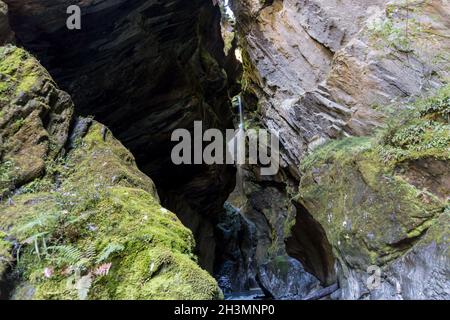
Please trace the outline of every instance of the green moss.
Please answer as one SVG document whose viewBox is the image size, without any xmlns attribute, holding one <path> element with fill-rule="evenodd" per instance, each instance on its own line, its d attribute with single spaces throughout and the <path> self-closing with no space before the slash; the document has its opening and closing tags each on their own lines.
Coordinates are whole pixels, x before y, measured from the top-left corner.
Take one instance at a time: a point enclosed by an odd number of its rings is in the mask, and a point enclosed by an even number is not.
<svg viewBox="0 0 450 320">
<path fill-rule="evenodd" d="M 411 108 L 406 116 L 399 117 L 396 123 L 388 128 L 377 138 L 348 138 L 330 142 L 316 150 L 303 161 L 301 168 L 303 174 L 297 199 L 325 229 L 327 237 L 332 244 L 337 255 L 344 257 L 352 264 L 363 269 L 370 264 L 382 265 L 403 254 L 434 225 L 447 206 L 446 201 L 427 191 L 410 184 L 402 175 L 397 174 L 396 168 L 402 163 L 420 159 L 436 159 L 446 161 L 450 160 L 450 128 L 442 115 L 447 113 L 447 107 L 441 107 L 446 103 L 448 96 L 448 86 L 430 98 L 419 101 Z"/>
<path fill-rule="evenodd" d="M 57 225 L 45 221 L 45 229 L 31 230 L 36 234 L 47 233 L 48 248 L 55 246 L 72 246 L 76 259 L 78 255 L 85 260 L 80 271 L 85 275 L 93 272 L 100 264 L 97 259 L 108 245 L 115 243 L 125 248 L 107 256 L 103 263 L 113 263 L 110 272 L 104 276 L 93 276 L 93 283 L 88 295 L 89 299 L 208 299 L 220 297 L 220 291 L 212 278 L 197 266 L 192 253 L 194 242 L 191 232 L 183 226 L 175 215 L 161 207 L 153 197 L 143 190 L 120 187 L 115 187 L 100 195 L 96 205 L 89 207 L 91 211 L 75 214 L 74 210 L 69 211 L 66 216 L 49 219 L 51 207 L 46 202 L 45 207 L 47 220 L 58 221 Z M 24 269 L 24 276 L 35 288 L 35 299 L 77 299 L 77 290 L 66 287 L 73 274 L 63 275 L 64 270 L 70 267 L 68 258 L 51 249 L 46 253 L 41 246 L 41 261 L 37 256 L 31 245 L 24 254 L 20 267 Z M 45 279 L 43 270 L 50 265 L 55 271 L 55 278 Z M 30 238 L 30 234 L 20 236 L 20 232 L 16 232 L 20 238 Z M 34 205 L 33 210 L 39 211 L 45 208 Z M 64 242 L 55 240 L 62 237 Z"/>
<path fill-rule="evenodd" d="M 4 232 L 0 230 L 0 280 L 1 280 L 5 271 L 9 269 L 12 264 L 13 258 L 11 252 L 13 247 L 12 243 L 6 240 L 7 236 L 8 235 Z"/>
<path fill-rule="evenodd" d="M 19 118 L 21 119 L 17 119 L 12 125 L 12 131 L 15 133 L 20 130 L 23 125 L 24 125 L 25 121 L 23 118 Z"/>
<path fill-rule="evenodd" d="M 31 55 L 24 50 L 10 45 L 1 48 L 0 53 L 0 74 L 2 75 L 2 79 L 0 82 L 0 99 L 5 100 L 10 100 L 10 96 L 15 96 L 22 92 L 28 92 L 41 80 L 51 80 L 48 74 Z"/>
<path fill-rule="evenodd" d="M 428 98 L 419 100 L 414 104 L 398 115 L 394 121 L 389 124 L 388 128 L 381 133 L 380 143 L 377 147 L 387 166 L 393 167 L 402 162 L 427 158 L 433 158 L 442 160 L 446 160 L 450 159 L 450 122 L 447 120 L 450 112 L 450 85 L 447 85 Z"/>
<path fill-rule="evenodd" d="M 13 172 L 14 164 L 11 160 L 6 160 L 0 163 L 0 195 L 2 195 L 10 189 L 12 183 L 13 177 Z"/>
<path fill-rule="evenodd" d="M 157 198 L 156 189 L 151 179 L 137 169 L 134 158 L 130 153 L 119 141 L 115 140 L 105 127 L 97 123 L 94 123 L 88 133 L 83 139 L 79 146 L 70 154 L 66 165 L 69 169 L 66 173 L 66 186 L 81 188 L 85 184 L 96 184 L 101 187 L 118 184 L 129 187 L 138 187 L 143 189 Z"/>
<path fill-rule="evenodd" d="M 416 102 L 416 106 L 419 112 L 420 116 L 435 120 L 440 120 L 445 122 L 450 123 L 450 118 L 449 120 L 450 112 L 450 83 L 439 90 L 434 94 L 430 97 Z"/>
<path fill-rule="evenodd" d="M 135 254 L 128 255 L 111 273 L 112 280 L 105 286 L 106 290 L 97 290 L 92 293 L 100 298 L 106 298 L 112 295 L 119 299 L 210 299 L 211 297 L 220 298 L 220 294 L 214 280 L 210 278 L 206 272 L 198 268 L 194 261 L 179 253 L 168 250 L 162 247 L 157 247 L 153 249 L 138 248 L 139 250 L 134 249 Z M 101 283 L 105 279 L 99 279 Z"/>
<path fill-rule="evenodd" d="M 372 139 L 365 137 L 353 137 L 351 138 L 345 138 L 341 140 L 331 140 L 327 143 L 319 147 L 312 153 L 303 159 L 300 167 L 301 171 L 305 171 L 318 164 L 319 163 L 325 163 L 328 161 L 340 160 L 347 161 L 350 159 L 352 154 L 356 154 L 362 151 L 368 150 L 372 145 Z"/>
<path fill-rule="evenodd" d="M 75 149 L 70 152 L 65 159 L 46 163 L 47 175 L 35 185 L 30 184 L 21 189 L 22 193 L 14 196 L 14 206 L 1 205 L 0 228 L 9 229 L 8 233 L 21 243 L 17 266 L 23 280 L 23 287 L 32 289 L 17 290 L 17 295 L 22 295 L 23 291 L 32 292 L 32 299 L 208 299 L 221 298 L 221 292 L 213 278 L 196 264 L 196 258 L 193 254 L 194 240 L 192 233 L 184 227 L 176 215 L 161 207 L 152 181 L 138 170 L 131 154 L 98 123 L 93 123 L 88 132 Z M 63 182 L 59 185 L 42 187 L 41 183 L 51 184 L 54 174 Z M 96 271 L 110 263 L 110 268 L 107 273 L 100 274 Z"/>
<path fill-rule="evenodd" d="M 29 56 L 27 52 L 21 49 L 11 46 L 2 47 L 0 51 L 0 57 L 2 58 L 0 61 L 0 73 L 4 75 L 11 76 L 15 76 L 23 62 L 27 60 Z"/>
</svg>

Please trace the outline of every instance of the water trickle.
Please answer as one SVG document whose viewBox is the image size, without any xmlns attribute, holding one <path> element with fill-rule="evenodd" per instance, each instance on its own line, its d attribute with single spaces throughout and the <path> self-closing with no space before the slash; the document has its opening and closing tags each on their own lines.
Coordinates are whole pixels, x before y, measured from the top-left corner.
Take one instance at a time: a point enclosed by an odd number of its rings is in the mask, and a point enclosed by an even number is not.
<svg viewBox="0 0 450 320">
<path fill-rule="evenodd" d="M 239 116 L 240 120 L 239 127 L 240 130 L 244 130 L 244 113 L 242 101 L 241 96 L 238 96 L 238 100 Z"/>
<path fill-rule="evenodd" d="M 239 117 L 239 121 L 238 136 L 242 136 L 243 137 L 245 133 L 244 118 L 244 110 L 242 102 L 241 96 L 237 96 L 238 101 Z M 244 195 L 243 178 L 243 170 L 242 165 L 238 164 L 237 165 L 237 174 L 236 181 L 238 190 L 241 195 Z"/>
</svg>

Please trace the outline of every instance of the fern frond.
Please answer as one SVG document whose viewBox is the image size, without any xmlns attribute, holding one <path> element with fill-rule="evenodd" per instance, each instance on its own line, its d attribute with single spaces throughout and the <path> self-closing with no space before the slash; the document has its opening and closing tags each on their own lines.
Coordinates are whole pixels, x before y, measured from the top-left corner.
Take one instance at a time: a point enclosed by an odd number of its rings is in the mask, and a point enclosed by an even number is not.
<svg viewBox="0 0 450 320">
<path fill-rule="evenodd" d="M 89 274 L 78 279 L 75 285 L 75 289 L 76 288 L 78 292 L 78 296 L 80 300 L 86 300 L 90 289 L 92 284 L 92 276 L 93 275 Z"/>
<path fill-rule="evenodd" d="M 41 230 L 47 230 L 51 228 L 56 223 L 60 216 L 60 214 L 58 213 L 55 213 L 51 214 L 42 214 L 36 217 L 35 217 L 26 223 L 22 225 L 19 226 L 15 231 L 18 233 L 22 233 L 26 234 L 30 232 L 30 231 Z"/>
<path fill-rule="evenodd" d="M 97 264 L 105 261 L 114 253 L 124 250 L 124 246 L 121 244 L 113 243 L 109 243 L 100 253 L 97 257 L 96 262 Z"/>
<path fill-rule="evenodd" d="M 52 251 L 57 253 L 57 259 L 58 259 L 60 263 L 64 264 L 73 265 L 80 261 L 83 257 L 83 253 L 77 248 L 72 246 L 62 245 L 60 246 L 52 246 L 47 248 Z"/>
<path fill-rule="evenodd" d="M 85 258 L 90 261 L 94 259 L 96 255 L 96 251 L 95 244 L 91 243 L 87 248 L 84 254 L 84 258 Z"/>
</svg>

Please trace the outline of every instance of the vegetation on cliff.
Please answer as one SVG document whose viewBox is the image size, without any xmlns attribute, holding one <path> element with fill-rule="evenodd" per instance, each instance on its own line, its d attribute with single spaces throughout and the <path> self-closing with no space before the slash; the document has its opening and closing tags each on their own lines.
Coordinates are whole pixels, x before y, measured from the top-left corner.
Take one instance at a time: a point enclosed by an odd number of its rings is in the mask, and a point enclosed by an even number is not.
<svg viewBox="0 0 450 320">
<path fill-rule="evenodd" d="M 448 216 L 450 188 L 448 182 L 450 178 L 450 125 L 448 117 L 450 109 L 450 86 L 446 86 L 428 99 L 424 99 L 403 108 L 389 125 L 375 137 L 358 137 L 332 141 L 317 149 L 304 160 L 301 167 L 302 175 L 297 201 L 323 226 L 328 240 L 333 248 L 333 253 L 344 267 L 364 272 L 369 265 L 385 266 L 409 252 L 416 244 L 437 246 L 442 248 L 444 256 L 449 257 L 445 250 L 449 244 L 447 223 L 442 223 L 443 216 Z"/>
<path fill-rule="evenodd" d="M 2 126 L 1 174 L 4 198 L 0 205 L 0 276 L 4 276 L 6 272 L 16 274 L 18 284 L 12 294 L 13 298 L 24 299 L 212 299 L 221 297 L 221 292 L 213 278 L 196 264 L 196 258 L 193 254 L 194 240 L 191 232 L 183 226 L 176 215 L 161 207 L 153 182 L 137 168 L 133 156 L 104 126 L 90 119 L 78 119 L 72 126 L 68 139 L 72 105 L 69 98 L 58 90 L 48 75 L 35 59 L 21 49 L 10 46 L 1 49 L 0 86 L 3 90 L 1 103 L 2 123 L 20 122 L 19 126 Z M 19 183 L 16 177 L 22 173 L 24 166 L 17 165 L 21 156 L 31 157 L 33 149 L 44 141 L 44 146 L 36 158 L 40 161 L 41 167 Z M 64 132 L 63 139 L 53 139 L 55 132 Z M 62 110 L 66 110 L 63 117 L 58 118 L 54 115 Z M 66 98 L 64 106 L 54 102 Z M 39 135 L 38 141 L 27 137 Z M 27 135 L 21 132 L 25 127 Z M 36 126 L 29 125 L 33 120 Z"/>
</svg>

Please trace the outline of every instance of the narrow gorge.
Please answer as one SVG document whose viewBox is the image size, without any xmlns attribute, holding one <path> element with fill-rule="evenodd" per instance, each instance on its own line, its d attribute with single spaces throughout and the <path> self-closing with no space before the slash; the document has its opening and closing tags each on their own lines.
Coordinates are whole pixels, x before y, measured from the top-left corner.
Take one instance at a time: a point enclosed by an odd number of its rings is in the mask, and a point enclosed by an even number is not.
<svg viewBox="0 0 450 320">
<path fill-rule="evenodd" d="M 449 215 L 450 209 L 450 2 L 442 0 L 0 0 L 0 299 L 181 300 L 260 299 L 290 300 L 450 299 Z M 204 131 L 210 128 L 224 135 L 227 129 L 256 133 L 266 131 L 279 139 L 279 153 L 271 145 L 271 156 L 279 155 L 279 169 L 276 175 L 263 175 L 261 162 L 248 161 L 244 164 L 174 164 L 174 131 L 184 129 L 195 136 L 197 122 L 201 121 Z M 81 8 L 81 29 L 70 30 L 66 24 L 71 4 Z"/>
</svg>

